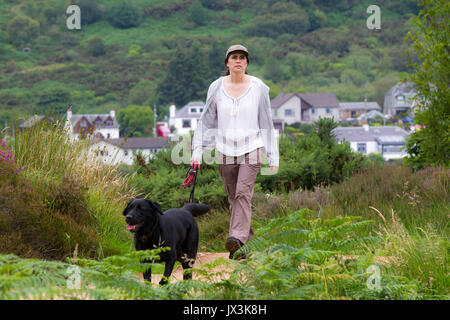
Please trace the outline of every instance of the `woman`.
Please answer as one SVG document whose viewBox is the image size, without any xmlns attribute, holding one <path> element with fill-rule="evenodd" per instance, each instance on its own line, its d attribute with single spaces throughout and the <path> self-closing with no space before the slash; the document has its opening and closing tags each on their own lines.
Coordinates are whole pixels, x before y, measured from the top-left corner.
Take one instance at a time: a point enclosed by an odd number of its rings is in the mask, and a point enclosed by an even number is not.
<svg viewBox="0 0 450 320">
<path fill-rule="evenodd" d="M 253 236 L 253 232 L 251 228 L 251 201 L 254 190 L 254 184 L 257 174 L 261 167 L 262 149 L 264 148 L 268 159 L 271 173 L 276 173 L 279 165 L 278 145 L 272 120 L 269 95 L 269 88 L 258 78 L 248 75 L 246 71 L 249 61 L 249 52 L 243 45 L 234 45 L 227 49 L 224 63 L 228 68 L 224 75 L 211 84 L 208 91 L 206 104 L 194 134 L 192 149 L 193 153 L 191 163 L 201 164 L 203 150 L 215 148 L 217 152 L 220 174 L 228 196 L 231 214 L 229 233 L 225 246 L 230 253 L 230 260 L 239 248 Z M 239 258 L 246 258 L 243 254 Z"/>
</svg>

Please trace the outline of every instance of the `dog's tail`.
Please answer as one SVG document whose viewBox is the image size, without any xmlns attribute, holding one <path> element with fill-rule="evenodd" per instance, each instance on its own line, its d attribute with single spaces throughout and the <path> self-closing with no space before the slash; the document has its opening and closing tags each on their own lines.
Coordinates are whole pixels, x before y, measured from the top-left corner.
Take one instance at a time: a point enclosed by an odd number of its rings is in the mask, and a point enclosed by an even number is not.
<svg viewBox="0 0 450 320">
<path fill-rule="evenodd" d="M 187 204 L 183 206 L 183 210 L 184 209 L 188 211 L 195 217 L 200 216 L 205 214 L 210 210 L 210 206 L 209 205 L 190 203 Z"/>
</svg>

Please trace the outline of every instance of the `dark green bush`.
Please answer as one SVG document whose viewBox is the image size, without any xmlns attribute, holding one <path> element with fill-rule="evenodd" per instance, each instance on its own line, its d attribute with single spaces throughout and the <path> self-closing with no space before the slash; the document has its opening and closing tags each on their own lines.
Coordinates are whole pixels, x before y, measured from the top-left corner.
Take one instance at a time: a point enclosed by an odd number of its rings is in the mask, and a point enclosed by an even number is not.
<svg viewBox="0 0 450 320">
<path fill-rule="evenodd" d="M 17 47 L 30 45 L 40 34 L 40 25 L 38 21 L 32 19 L 27 16 L 23 15 L 18 15 L 11 19 L 8 23 L 6 29 L 6 34 L 8 41 L 12 44 Z"/>
<path fill-rule="evenodd" d="M 141 19 L 140 11 L 135 7 L 125 2 L 119 4 L 114 6 L 109 10 L 108 19 L 109 21 L 114 27 L 122 29 L 126 29 L 139 26 Z"/>
<path fill-rule="evenodd" d="M 87 50 L 89 54 L 95 57 L 98 57 L 104 55 L 106 52 L 104 44 L 101 38 L 97 36 L 95 37 L 94 37 L 88 41 L 88 48 Z"/>
</svg>

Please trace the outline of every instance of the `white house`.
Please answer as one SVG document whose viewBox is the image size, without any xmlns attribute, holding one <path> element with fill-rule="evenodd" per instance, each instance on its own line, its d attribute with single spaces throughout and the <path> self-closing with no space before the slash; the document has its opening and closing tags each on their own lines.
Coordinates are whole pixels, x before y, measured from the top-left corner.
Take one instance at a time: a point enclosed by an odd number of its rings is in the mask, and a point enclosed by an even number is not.
<svg viewBox="0 0 450 320">
<path fill-rule="evenodd" d="M 339 107 L 339 103 L 334 93 L 282 93 L 271 100 L 272 113 L 273 119 L 281 119 L 288 125 L 298 122 L 307 123 L 312 123 L 320 119 L 318 117 L 329 118 L 333 117 L 336 122 L 340 120 Z"/>
<path fill-rule="evenodd" d="M 66 121 L 65 125 L 69 132 L 72 140 L 81 139 L 90 136 L 101 139 L 115 139 L 119 138 L 119 125 L 116 119 L 115 111 L 111 110 L 109 114 L 73 114 L 70 107 L 67 111 Z"/>
<path fill-rule="evenodd" d="M 175 127 L 175 131 L 174 134 L 179 135 L 184 135 L 189 134 L 190 130 L 194 131 L 197 127 L 197 123 L 203 111 L 205 104 L 206 103 L 198 101 L 196 102 L 190 102 L 179 110 L 178 111 L 173 103 L 170 107 L 169 127 Z"/>
<path fill-rule="evenodd" d="M 123 163 L 129 165 L 133 164 L 138 154 L 140 154 L 146 161 L 159 151 L 168 146 L 170 138 L 154 137 L 148 138 L 124 138 L 101 140 L 97 139 L 95 143 L 93 143 L 89 150 L 93 156 L 101 159 L 106 164 L 112 164 Z"/>
<path fill-rule="evenodd" d="M 403 148 L 405 145 L 405 137 L 410 133 L 400 127 L 394 126 L 370 127 L 366 124 L 361 127 L 336 127 L 332 132 L 338 141 L 342 141 L 345 140 L 350 143 L 350 147 L 356 152 L 360 152 L 366 155 L 373 153 L 378 153 L 382 155 L 385 160 L 402 158 L 407 155 Z"/>
</svg>

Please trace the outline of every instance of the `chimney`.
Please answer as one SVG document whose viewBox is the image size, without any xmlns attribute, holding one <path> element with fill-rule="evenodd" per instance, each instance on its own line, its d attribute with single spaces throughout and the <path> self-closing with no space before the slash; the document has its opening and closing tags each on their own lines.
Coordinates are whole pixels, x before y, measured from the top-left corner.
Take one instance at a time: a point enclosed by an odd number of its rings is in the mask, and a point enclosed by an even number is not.
<svg viewBox="0 0 450 320">
<path fill-rule="evenodd" d="M 113 118 L 115 118 L 115 110 L 111 110 L 110 112 L 110 116 Z"/>
<path fill-rule="evenodd" d="M 71 107 L 72 107 L 71 105 L 67 111 L 67 120 L 70 121 L 72 116 L 72 111 Z"/>
<path fill-rule="evenodd" d="M 362 126 L 367 133 L 369 130 L 369 125 L 367 124 L 363 124 L 363 126 Z"/>
<path fill-rule="evenodd" d="M 170 106 L 170 118 L 174 118 L 175 116 L 176 108 L 174 103 L 173 102 Z"/>
</svg>

